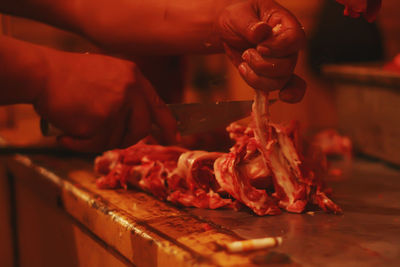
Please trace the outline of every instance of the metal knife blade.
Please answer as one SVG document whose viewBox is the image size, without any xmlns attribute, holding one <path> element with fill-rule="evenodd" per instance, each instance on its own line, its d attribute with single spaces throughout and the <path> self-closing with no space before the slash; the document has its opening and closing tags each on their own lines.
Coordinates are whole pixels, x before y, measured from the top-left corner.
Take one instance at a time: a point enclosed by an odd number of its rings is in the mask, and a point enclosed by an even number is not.
<svg viewBox="0 0 400 267">
<path fill-rule="evenodd" d="M 210 131 L 214 129 L 227 126 L 231 122 L 244 118 L 251 114 L 253 100 L 247 100 L 243 101 L 221 101 L 213 103 L 194 103 L 172 104 L 167 104 L 178 123 L 178 131 L 183 135 L 206 132 Z M 277 100 L 273 99 L 269 100 L 269 104 L 274 104 Z"/>
<path fill-rule="evenodd" d="M 218 128 L 227 126 L 231 122 L 247 117 L 251 114 L 253 100 L 245 100 L 243 101 L 222 101 L 211 103 L 189 103 L 167 104 L 173 115 L 177 121 L 178 127 L 178 131 L 183 135 L 187 135 L 197 133 L 204 133 Z M 40 124 L 41 131 L 44 136 L 50 136 L 61 135 L 62 131 L 52 125 L 42 118 Z M 275 103 L 278 99 L 269 99 L 269 104 Z"/>
</svg>

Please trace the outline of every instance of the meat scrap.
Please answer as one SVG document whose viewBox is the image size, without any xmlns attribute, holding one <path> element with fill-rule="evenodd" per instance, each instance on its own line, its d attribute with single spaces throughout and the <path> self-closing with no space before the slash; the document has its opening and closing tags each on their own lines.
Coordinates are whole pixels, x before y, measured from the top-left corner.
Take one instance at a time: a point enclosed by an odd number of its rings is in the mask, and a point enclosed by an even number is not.
<svg viewBox="0 0 400 267">
<path fill-rule="evenodd" d="M 238 209 L 246 206 L 259 216 L 280 214 L 284 210 L 290 212 L 299 213 L 316 206 L 327 212 L 338 213 L 343 211 L 328 196 L 329 191 L 324 186 L 323 179 L 327 172 L 326 167 L 320 157 L 306 158 L 302 155 L 297 139 L 298 133 L 298 125 L 293 122 L 287 125 L 281 125 L 270 123 L 267 118 L 267 95 L 259 95 L 253 107 L 253 122 L 246 126 L 234 123 L 227 127 L 230 137 L 235 143 L 227 153 L 200 151 L 192 151 L 182 148 L 172 146 L 168 147 L 146 144 L 142 142 L 123 150 L 114 150 L 106 152 L 95 160 L 95 170 L 102 175 L 97 181 L 97 187 L 102 188 L 127 188 L 128 185 L 136 187 L 152 194 L 160 199 L 184 206 L 213 209 L 222 208 Z"/>
<path fill-rule="evenodd" d="M 343 156 L 344 159 L 348 160 L 352 160 L 352 153 L 353 149 L 351 140 L 346 136 L 342 136 L 334 129 L 329 129 L 318 132 L 314 137 L 311 142 L 311 146 L 315 149 L 320 149 L 322 153 L 328 156 L 330 155 L 337 156 Z"/>
<path fill-rule="evenodd" d="M 141 189 L 152 194 L 162 200 L 167 200 L 185 206 L 190 206 L 214 209 L 225 206 L 232 205 L 232 200 L 228 198 L 224 199 L 219 194 L 213 191 L 219 189 L 219 185 L 215 182 L 213 167 L 213 162 L 220 153 L 213 153 L 202 151 L 189 151 L 183 148 L 170 146 L 150 145 L 140 142 L 139 143 L 126 149 L 119 149 L 106 152 L 101 156 L 97 157 L 95 161 L 95 171 L 102 175 L 96 182 L 98 188 L 126 188 L 130 185 Z"/>
<path fill-rule="evenodd" d="M 349 16 L 354 18 L 358 18 L 362 13 L 368 22 L 373 22 L 376 18 L 378 14 L 381 7 L 381 0 L 335 0 L 339 3 L 344 5 L 345 7 L 344 11 L 344 15 Z"/>
</svg>

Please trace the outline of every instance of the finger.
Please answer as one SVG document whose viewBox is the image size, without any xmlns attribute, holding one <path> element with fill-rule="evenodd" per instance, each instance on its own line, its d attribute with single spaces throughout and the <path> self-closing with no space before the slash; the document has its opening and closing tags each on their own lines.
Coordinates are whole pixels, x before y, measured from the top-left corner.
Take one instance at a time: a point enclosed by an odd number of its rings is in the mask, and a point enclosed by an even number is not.
<svg viewBox="0 0 400 267">
<path fill-rule="evenodd" d="M 236 67 L 238 67 L 241 62 L 242 64 L 243 60 L 241 56 L 241 52 L 232 47 L 229 46 L 225 43 L 223 43 L 223 44 L 226 54 L 231 61 L 234 65 Z"/>
<path fill-rule="evenodd" d="M 101 152 L 110 149 L 127 147 L 134 144 L 144 137 L 149 133 L 150 125 L 150 117 L 146 101 L 143 96 L 133 101 L 134 107 L 132 110 L 132 117 L 131 115 L 131 111 L 128 107 L 124 107 L 122 111 L 114 119 L 114 123 L 111 122 L 107 124 L 107 129 L 100 130 L 101 134 L 95 136 L 89 139 L 83 139 L 70 136 L 62 136 L 57 139 L 60 145 L 71 150 L 83 152 Z"/>
<path fill-rule="evenodd" d="M 130 107 L 126 104 L 121 107 L 123 108 L 113 116 L 109 118 L 101 130 L 97 129 L 97 134 L 86 140 L 84 140 L 88 142 L 74 142 L 78 145 L 88 147 L 85 149 L 92 149 L 96 148 L 98 150 L 107 150 L 111 149 L 122 148 L 123 140 L 126 133 L 129 121 L 130 113 Z M 77 140 L 82 139 L 81 137 Z"/>
<path fill-rule="evenodd" d="M 257 46 L 257 50 L 262 56 L 277 57 L 285 57 L 296 53 L 303 47 L 304 41 L 303 33 L 299 33 L 298 29 L 287 28 L 282 30 L 279 34 L 272 38 L 270 38 L 266 41 L 261 43 Z"/>
<path fill-rule="evenodd" d="M 269 37 L 271 33 L 271 27 L 259 18 L 255 8 L 250 5 L 247 1 L 246 3 L 240 3 L 236 5 L 232 5 L 231 8 L 227 8 L 222 16 L 220 16 L 219 27 L 221 33 L 222 39 L 237 49 L 243 49 L 258 43 Z M 237 5 L 242 5 L 239 9 Z"/>
<path fill-rule="evenodd" d="M 172 144 L 177 143 L 177 125 L 176 121 L 171 112 L 166 105 L 162 99 L 160 98 L 151 84 L 137 69 L 136 71 L 137 76 L 139 80 L 140 78 L 139 84 L 140 88 L 144 95 L 147 103 L 150 108 L 151 116 L 156 123 L 160 128 L 164 136 L 166 142 Z"/>
<path fill-rule="evenodd" d="M 297 53 L 304 46 L 305 42 L 305 34 L 303 28 L 297 20 L 292 14 L 282 7 L 278 9 L 273 9 L 269 11 L 270 13 L 263 14 L 268 24 L 272 29 L 272 36 L 261 43 L 257 47 L 257 49 L 261 55 L 266 56 L 283 57 Z"/>
<path fill-rule="evenodd" d="M 123 140 L 124 137 L 126 133 L 128 127 L 130 114 L 130 108 L 129 106 L 125 104 L 121 109 L 121 111 L 114 117 L 112 117 L 105 130 L 103 131 L 109 131 L 110 133 L 107 142 L 106 148 L 109 149 L 122 148 Z"/>
<path fill-rule="evenodd" d="M 97 131 L 102 133 L 88 139 L 77 138 L 70 136 L 67 138 L 60 138 L 60 143 L 67 148 L 84 152 L 100 152 L 111 149 L 120 148 L 124 148 L 134 144 L 145 136 L 148 132 L 149 126 L 144 131 L 142 125 L 150 119 L 146 118 L 146 114 L 141 105 L 146 105 L 143 96 L 138 103 L 133 104 L 138 114 L 143 114 L 143 120 L 138 126 L 134 127 L 130 124 L 130 115 L 131 111 L 129 105 L 124 105 L 120 112 L 119 112 L 107 122 L 105 127 L 101 130 Z M 135 132 L 128 134 L 128 128 Z M 125 141 L 127 134 L 129 137 L 129 142 Z"/>
<path fill-rule="evenodd" d="M 122 147 L 127 147 L 134 144 L 138 141 L 142 139 L 149 134 L 151 127 L 151 116 L 149 108 L 146 99 L 140 94 L 135 93 L 131 98 L 132 106 L 127 117 L 127 122 L 126 126 L 127 126 L 124 138 L 123 137 Z"/>
<path fill-rule="evenodd" d="M 297 54 L 292 55 L 284 58 L 270 58 L 262 57 L 259 52 L 255 49 L 248 49 L 243 53 L 242 58 L 249 65 L 252 70 L 259 75 L 273 78 L 284 77 L 289 77 L 293 72 L 296 65 L 297 59 Z"/>
<path fill-rule="evenodd" d="M 247 40 L 251 43 L 253 44 L 257 44 L 266 39 L 271 35 L 271 31 L 272 31 L 271 27 L 265 22 L 261 21 L 256 17 L 255 18 L 251 17 L 247 23 L 250 25 L 245 29 L 243 29 L 243 34 L 246 39 Z"/>
<path fill-rule="evenodd" d="M 297 75 L 293 75 L 284 88 L 281 89 L 279 93 L 279 97 L 282 101 L 290 103 L 295 103 L 300 102 L 303 98 L 304 97 L 307 85 L 305 81 Z"/>
<path fill-rule="evenodd" d="M 258 75 L 252 70 L 246 62 L 244 62 L 239 65 L 238 69 L 240 74 L 247 84 L 256 89 L 262 90 L 267 92 L 282 89 L 285 85 L 290 77 L 286 78 L 270 78 Z"/>
<path fill-rule="evenodd" d="M 82 152 L 101 152 L 106 150 L 111 149 L 119 148 L 122 142 L 122 137 L 124 136 L 125 128 L 125 122 L 124 107 L 121 111 L 116 114 L 116 116 L 109 120 L 107 122 L 103 128 L 97 129 L 97 134 L 93 136 L 85 137 L 79 137 L 68 135 L 62 136 L 57 138 L 57 141 L 63 146 L 69 149 Z"/>
</svg>

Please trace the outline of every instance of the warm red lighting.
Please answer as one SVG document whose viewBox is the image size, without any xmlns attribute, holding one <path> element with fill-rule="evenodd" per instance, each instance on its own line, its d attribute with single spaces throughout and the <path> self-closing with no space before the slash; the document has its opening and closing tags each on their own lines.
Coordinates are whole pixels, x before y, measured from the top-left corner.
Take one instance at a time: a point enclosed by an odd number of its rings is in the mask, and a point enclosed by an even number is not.
<svg viewBox="0 0 400 267">
<path fill-rule="evenodd" d="M 381 0 L 335 0 L 338 2 L 344 5 L 345 5 L 344 15 L 356 18 L 360 16 L 360 14 L 363 14 L 367 21 L 372 22 L 375 20 L 380 9 L 381 5 Z"/>
</svg>

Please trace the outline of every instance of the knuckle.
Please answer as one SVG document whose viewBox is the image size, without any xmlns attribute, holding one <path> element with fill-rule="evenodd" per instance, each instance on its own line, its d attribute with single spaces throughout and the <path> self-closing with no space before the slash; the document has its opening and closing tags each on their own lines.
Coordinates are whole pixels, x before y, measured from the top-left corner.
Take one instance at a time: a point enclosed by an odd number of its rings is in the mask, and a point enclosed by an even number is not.
<svg viewBox="0 0 400 267">
<path fill-rule="evenodd" d="M 166 108 L 166 104 L 163 101 L 158 95 L 155 95 L 153 98 L 154 107 L 158 109 L 164 109 Z"/>
<path fill-rule="evenodd" d="M 147 100 L 151 109 L 156 110 L 158 110 L 166 108 L 166 106 L 165 104 L 159 96 L 155 93 L 152 93 L 147 96 Z"/>
<path fill-rule="evenodd" d="M 75 129 L 74 132 L 75 135 L 83 138 L 87 138 L 93 135 L 95 131 L 94 130 L 93 131 L 94 127 L 92 127 L 88 124 L 78 124 Z"/>
<path fill-rule="evenodd" d="M 253 69 L 260 71 L 264 71 L 265 70 L 267 66 L 266 61 L 261 58 L 257 57 L 251 57 L 249 61 L 249 65 L 251 65 Z"/>
<path fill-rule="evenodd" d="M 268 83 L 263 79 L 259 77 L 248 77 L 248 79 L 246 80 L 249 85 L 254 88 L 257 89 L 268 91 L 274 90 L 272 89 L 274 88 L 270 86 L 272 85 Z"/>
<path fill-rule="evenodd" d="M 223 10 L 217 21 L 217 29 L 222 36 L 223 37 L 228 29 L 230 29 L 230 23 L 229 21 L 230 13 L 228 9 L 224 9 L 226 10 Z"/>
<path fill-rule="evenodd" d="M 259 84 L 259 78 L 252 70 L 250 71 L 251 70 L 247 71 L 246 75 L 243 77 L 246 82 L 251 86 L 255 88 L 257 87 L 255 86 Z"/>
<path fill-rule="evenodd" d="M 75 128 L 74 132 L 77 136 L 86 138 L 94 136 L 100 131 L 102 130 L 106 130 L 104 126 L 108 122 L 111 117 L 101 114 L 96 114 L 95 116 L 87 117 L 81 119 L 74 124 L 74 128 Z"/>
<path fill-rule="evenodd" d="M 277 79 L 266 79 L 263 81 L 264 89 L 268 90 L 269 91 L 273 91 L 280 90 L 284 87 L 287 82 L 287 79 L 284 79 L 281 78 Z"/>
</svg>

